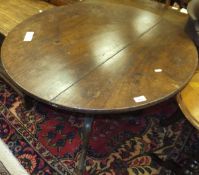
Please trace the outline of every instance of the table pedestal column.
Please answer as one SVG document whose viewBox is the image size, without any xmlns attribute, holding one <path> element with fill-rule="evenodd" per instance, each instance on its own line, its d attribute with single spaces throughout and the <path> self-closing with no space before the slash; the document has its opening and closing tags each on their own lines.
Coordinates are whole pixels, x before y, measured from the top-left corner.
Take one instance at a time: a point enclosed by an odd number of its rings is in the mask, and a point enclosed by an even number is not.
<svg viewBox="0 0 199 175">
<path fill-rule="evenodd" d="M 87 116 L 84 120 L 83 128 L 82 130 L 82 134 L 81 136 L 83 144 L 82 148 L 82 152 L 80 157 L 78 166 L 76 170 L 75 171 L 76 175 L 82 175 L 85 169 L 86 165 L 86 156 L 88 148 L 89 140 L 89 136 L 92 129 L 92 127 L 93 117 L 91 116 Z"/>
</svg>

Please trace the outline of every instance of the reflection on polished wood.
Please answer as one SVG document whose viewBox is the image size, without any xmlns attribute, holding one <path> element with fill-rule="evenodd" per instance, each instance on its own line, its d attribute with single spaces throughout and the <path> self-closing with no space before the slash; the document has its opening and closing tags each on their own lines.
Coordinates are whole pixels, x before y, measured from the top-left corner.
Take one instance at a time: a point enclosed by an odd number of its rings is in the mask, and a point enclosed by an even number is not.
<svg viewBox="0 0 199 175">
<path fill-rule="evenodd" d="M 179 24 L 177 25 L 162 14 L 153 13 L 133 5 L 129 6 L 107 3 L 83 3 L 49 10 L 34 16 L 17 26 L 7 37 L 2 48 L 2 60 L 4 68 L 13 81 L 25 91 L 34 97 L 54 105 L 67 109 L 90 113 L 122 112 L 140 109 L 162 101 L 172 96 L 181 90 L 191 78 L 197 66 L 197 54 L 194 46 L 183 31 L 183 25 Z M 25 34 L 29 31 L 33 31 L 34 35 L 32 41 L 28 42 L 23 41 Z M 144 96 L 147 101 L 139 102 L 135 102 L 134 97 Z M 155 69 L 161 69 L 161 72 L 155 72 Z M 182 17 L 186 22 L 186 16 Z"/>
<path fill-rule="evenodd" d="M 190 121 L 193 126 L 195 126 L 199 131 L 199 72 L 196 72 L 196 73 L 186 87 L 178 94 L 177 99 L 179 105 L 186 118 Z"/>
<path fill-rule="evenodd" d="M 176 10 L 171 10 L 171 7 L 168 6 L 168 4 L 160 3 L 156 1 L 150 0 L 83 0 L 86 2 L 98 3 L 101 2 L 107 2 L 116 4 L 125 5 L 131 7 L 131 6 L 144 10 L 154 13 L 167 20 L 169 20 L 169 22 L 173 23 L 176 25 L 180 25 L 182 28 L 184 24 L 185 24 L 187 15 L 180 13 Z"/>
</svg>

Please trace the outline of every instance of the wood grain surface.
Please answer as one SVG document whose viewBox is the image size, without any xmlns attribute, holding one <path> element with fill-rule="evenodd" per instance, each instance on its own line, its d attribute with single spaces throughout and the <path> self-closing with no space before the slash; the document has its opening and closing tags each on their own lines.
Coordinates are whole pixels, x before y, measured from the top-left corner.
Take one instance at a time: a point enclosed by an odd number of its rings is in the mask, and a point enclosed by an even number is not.
<svg viewBox="0 0 199 175">
<path fill-rule="evenodd" d="M 88 113 L 99 113 L 122 112 L 131 111 L 146 107 L 163 101 L 173 96 L 183 88 L 192 76 L 197 66 L 197 53 L 195 47 L 185 33 L 182 25 L 186 20 L 186 16 L 182 15 L 184 21 L 176 24 L 172 18 L 173 12 L 169 13 L 169 9 L 166 9 L 164 13 L 159 14 L 156 9 L 154 13 L 135 5 L 128 6 L 120 4 L 100 2 L 85 2 L 78 4 L 52 9 L 32 17 L 20 24 L 10 32 L 2 46 L 2 62 L 6 71 L 13 81 L 28 94 L 38 99 L 53 105 L 66 109 Z M 24 37 L 29 30 L 34 32 L 33 39 L 29 42 L 24 42 Z M 136 103 L 135 97 L 139 97 Z"/>
<path fill-rule="evenodd" d="M 185 116 L 191 123 L 194 126 L 198 129 L 199 129 L 199 107 L 198 109 L 199 103 L 199 73 L 198 70 L 186 87 L 179 93 L 177 97 L 177 101 L 181 109 Z"/>
<path fill-rule="evenodd" d="M 0 33 L 4 35 L 5 36 L 7 36 L 10 31 L 18 24 L 22 22 L 24 20 L 33 15 L 41 12 L 42 9 L 42 11 L 53 7 L 54 6 L 46 2 L 39 0 L 0 0 Z"/>
</svg>

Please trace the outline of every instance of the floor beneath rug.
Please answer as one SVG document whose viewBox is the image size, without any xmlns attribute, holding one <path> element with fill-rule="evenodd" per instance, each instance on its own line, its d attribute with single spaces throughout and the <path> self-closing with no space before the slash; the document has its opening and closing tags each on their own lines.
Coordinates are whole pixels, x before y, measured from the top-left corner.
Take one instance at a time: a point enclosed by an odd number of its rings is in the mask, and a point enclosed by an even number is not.
<svg viewBox="0 0 199 175">
<path fill-rule="evenodd" d="M 0 175 L 29 175 L 25 169 L 24 169 L 20 163 L 15 157 L 9 149 L 7 145 L 0 139 L 0 151 L 1 149 L 0 154 Z"/>
</svg>

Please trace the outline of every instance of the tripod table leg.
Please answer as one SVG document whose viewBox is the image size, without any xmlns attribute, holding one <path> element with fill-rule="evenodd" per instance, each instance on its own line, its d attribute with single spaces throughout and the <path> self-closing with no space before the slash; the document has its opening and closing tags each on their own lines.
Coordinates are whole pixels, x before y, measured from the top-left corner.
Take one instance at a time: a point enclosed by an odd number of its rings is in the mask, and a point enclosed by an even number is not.
<svg viewBox="0 0 199 175">
<path fill-rule="evenodd" d="M 81 157 L 80 155 L 79 163 L 76 174 L 78 175 L 82 175 L 85 169 L 86 157 L 89 141 L 89 136 L 92 129 L 92 127 L 93 117 L 85 117 L 83 126 L 82 135 L 82 139 L 83 143 Z"/>
</svg>

